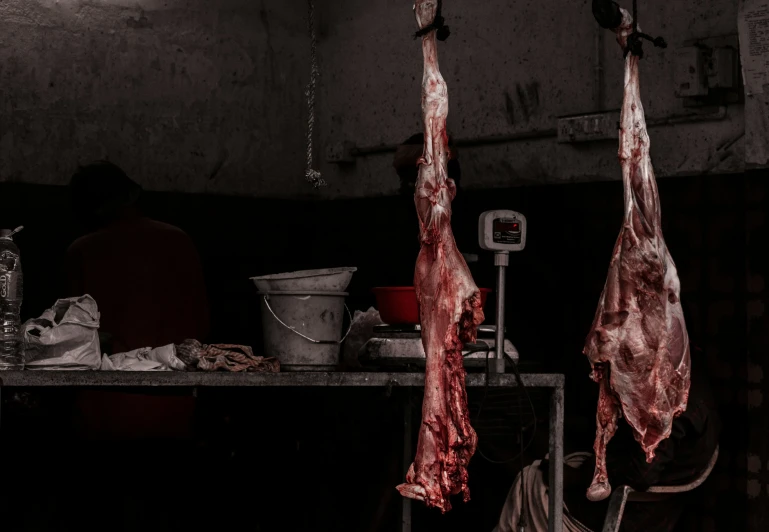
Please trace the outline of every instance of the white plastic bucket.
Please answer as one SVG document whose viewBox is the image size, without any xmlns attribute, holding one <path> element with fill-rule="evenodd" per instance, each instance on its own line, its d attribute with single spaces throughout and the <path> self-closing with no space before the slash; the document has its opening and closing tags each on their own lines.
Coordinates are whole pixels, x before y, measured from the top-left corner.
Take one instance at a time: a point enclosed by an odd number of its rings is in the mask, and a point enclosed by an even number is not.
<svg viewBox="0 0 769 532">
<path fill-rule="evenodd" d="M 344 292 L 350 283 L 352 277 L 357 268 L 353 267 L 344 267 L 340 268 L 333 268 L 299 271 L 267 275 L 250 278 L 260 292 L 279 291 L 304 291 L 313 292 L 317 291 L 338 292 Z"/>
<path fill-rule="evenodd" d="M 339 362 L 341 344 L 347 335 L 342 335 L 345 310 L 350 317 L 345 302 L 347 292 L 297 291 L 274 291 L 260 292 L 265 355 L 271 357 L 277 357 L 284 371 L 322 371 L 335 369 Z"/>
</svg>

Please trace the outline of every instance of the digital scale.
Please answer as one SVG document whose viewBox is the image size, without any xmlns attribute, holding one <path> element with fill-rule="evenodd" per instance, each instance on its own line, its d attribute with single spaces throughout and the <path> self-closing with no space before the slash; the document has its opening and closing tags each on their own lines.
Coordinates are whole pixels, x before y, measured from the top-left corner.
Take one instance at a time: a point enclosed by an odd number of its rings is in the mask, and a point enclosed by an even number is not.
<svg viewBox="0 0 769 532">
<path fill-rule="evenodd" d="M 514 211 L 504 210 L 485 211 L 479 218 L 479 244 L 482 249 L 506 255 L 510 252 L 520 251 L 524 249 L 526 241 L 526 218 L 521 214 Z"/>
<path fill-rule="evenodd" d="M 509 263 L 509 253 L 523 250 L 526 242 L 526 217 L 517 212 L 508 210 L 485 211 L 479 218 L 479 243 L 481 248 L 487 251 L 494 251 L 494 263 L 497 268 L 496 299 L 496 309 L 495 352 L 494 363 L 491 368 L 494 372 L 505 373 L 505 362 L 504 353 L 500 346 L 504 341 L 505 293 L 506 283 L 505 273 Z"/>
<path fill-rule="evenodd" d="M 424 367 L 426 359 L 421 339 L 421 325 L 379 325 L 374 327 L 374 336 L 361 349 L 358 355 L 359 362 L 384 369 L 399 366 L 411 366 Z M 495 357 L 495 335 L 496 327 L 492 325 L 482 325 L 478 328 L 477 341 L 473 344 L 465 344 L 463 351 L 465 367 L 485 368 L 487 363 L 487 356 L 490 362 Z M 504 352 L 517 362 L 519 353 L 509 340 L 504 340 Z"/>
<path fill-rule="evenodd" d="M 463 353 L 466 367 L 488 367 L 490 372 L 505 373 L 505 353 L 517 364 L 519 357 L 517 350 L 511 342 L 505 338 L 504 318 L 505 302 L 505 274 L 509 261 L 509 253 L 523 250 L 526 242 L 526 217 L 517 212 L 508 210 L 495 210 L 484 212 L 479 219 L 479 245 L 483 250 L 494 251 L 494 262 L 497 269 L 496 304 L 496 325 L 482 325 L 478 328 L 477 343 L 464 345 Z M 417 325 L 379 325 L 374 327 L 374 336 L 365 343 L 358 355 L 358 360 L 363 364 L 386 368 L 397 366 L 424 366 L 426 359 L 421 339 L 421 327 Z"/>
</svg>

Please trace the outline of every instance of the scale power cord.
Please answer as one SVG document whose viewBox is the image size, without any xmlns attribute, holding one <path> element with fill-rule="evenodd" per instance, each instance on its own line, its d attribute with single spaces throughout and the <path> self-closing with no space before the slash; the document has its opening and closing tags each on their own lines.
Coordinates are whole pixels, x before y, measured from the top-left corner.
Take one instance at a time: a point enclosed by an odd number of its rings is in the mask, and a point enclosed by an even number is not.
<svg viewBox="0 0 769 532">
<path fill-rule="evenodd" d="M 510 364 L 517 382 L 516 393 L 519 416 L 519 425 L 520 431 L 519 435 L 520 449 L 519 453 L 506 460 L 496 460 L 486 457 L 479 445 L 477 450 L 481 457 L 490 463 L 500 465 L 510 463 L 520 458 L 520 503 L 520 518 L 517 524 L 517 532 L 525 532 L 527 527 L 526 518 L 526 492 L 524 487 L 525 481 L 525 471 L 524 454 L 533 442 L 536 435 L 538 422 L 534 405 L 526 387 L 525 387 L 515 360 L 503 351 L 504 357 Z M 467 344 L 468 350 L 464 357 L 474 353 L 485 352 L 485 377 L 484 394 L 475 419 L 479 419 L 487 397 L 489 386 L 489 355 L 491 348 L 487 343 L 481 341 L 475 344 Z M 533 420 L 533 429 L 529 441 L 524 445 L 523 405 L 520 398 L 523 392 L 529 404 Z"/>
</svg>

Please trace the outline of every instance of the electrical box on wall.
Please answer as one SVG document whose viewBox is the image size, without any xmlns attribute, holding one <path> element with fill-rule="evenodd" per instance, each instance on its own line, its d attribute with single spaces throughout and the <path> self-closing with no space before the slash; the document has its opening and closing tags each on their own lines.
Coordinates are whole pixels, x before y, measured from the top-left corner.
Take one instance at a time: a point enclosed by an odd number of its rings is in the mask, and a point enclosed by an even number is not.
<svg viewBox="0 0 769 532">
<path fill-rule="evenodd" d="M 737 36 L 722 36 L 687 42 L 675 51 L 674 68 L 675 95 L 683 100 L 686 107 L 709 105 L 723 105 L 742 101 L 742 92 L 740 84 Z"/>
<path fill-rule="evenodd" d="M 620 115 L 619 111 L 596 113 L 562 117 L 558 117 L 557 140 L 560 143 L 571 143 L 617 139 L 619 125 Z"/>
<path fill-rule="evenodd" d="M 674 77 L 676 89 L 675 93 L 677 97 L 693 97 L 706 96 L 708 92 L 705 69 L 703 48 L 696 46 L 686 46 L 676 50 L 675 61 L 675 73 Z"/>
<path fill-rule="evenodd" d="M 731 47 L 714 49 L 706 63 L 706 71 L 708 87 L 714 89 L 734 89 L 737 84 L 737 50 Z"/>
</svg>

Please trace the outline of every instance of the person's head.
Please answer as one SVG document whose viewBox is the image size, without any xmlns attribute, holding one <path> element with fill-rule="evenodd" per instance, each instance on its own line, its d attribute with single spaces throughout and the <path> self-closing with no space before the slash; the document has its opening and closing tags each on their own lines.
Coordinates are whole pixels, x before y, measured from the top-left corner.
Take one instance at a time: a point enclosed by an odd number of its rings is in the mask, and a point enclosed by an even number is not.
<svg viewBox="0 0 769 532">
<path fill-rule="evenodd" d="M 424 136 L 422 132 L 411 137 L 397 147 L 394 158 L 393 165 L 400 179 L 400 193 L 406 195 L 413 195 L 418 175 L 417 161 L 422 156 L 424 141 Z M 449 149 L 449 159 L 447 167 L 448 177 L 454 180 L 456 187 L 459 188 L 461 173 L 456 149 L 453 144 L 452 138 L 450 136 L 448 141 Z"/>
<path fill-rule="evenodd" d="M 79 167 L 71 179 L 70 184 L 72 203 L 76 216 L 90 229 L 102 227 L 121 215 L 125 210 L 135 205 L 142 191 L 141 186 L 133 181 L 116 165 L 107 161 L 98 161 Z"/>
</svg>

